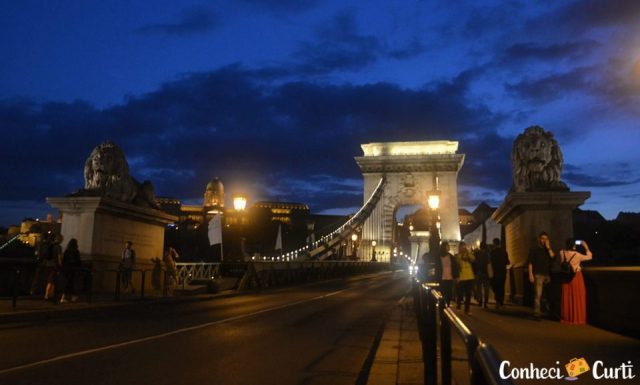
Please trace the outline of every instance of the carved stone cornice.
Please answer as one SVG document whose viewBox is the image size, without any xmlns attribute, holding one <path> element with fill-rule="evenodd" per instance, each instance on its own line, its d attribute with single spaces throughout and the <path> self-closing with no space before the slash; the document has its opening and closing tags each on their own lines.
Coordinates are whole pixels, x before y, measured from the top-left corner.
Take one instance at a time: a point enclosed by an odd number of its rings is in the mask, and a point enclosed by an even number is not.
<svg viewBox="0 0 640 385">
<path fill-rule="evenodd" d="M 429 154 L 431 155 L 383 156 L 363 156 L 355 157 L 355 160 L 363 173 L 407 172 L 458 172 L 461 168 L 464 162 L 465 154 Z"/>
</svg>

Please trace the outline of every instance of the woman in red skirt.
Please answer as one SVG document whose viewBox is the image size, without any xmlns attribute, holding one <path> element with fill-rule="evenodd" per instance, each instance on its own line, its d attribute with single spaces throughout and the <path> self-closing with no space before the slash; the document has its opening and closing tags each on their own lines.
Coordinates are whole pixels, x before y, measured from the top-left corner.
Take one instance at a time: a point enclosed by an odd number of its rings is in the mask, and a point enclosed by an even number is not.
<svg viewBox="0 0 640 385">
<path fill-rule="evenodd" d="M 570 282 L 562 284 L 562 295 L 561 322 L 571 324 L 586 324 L 586 291 L 584 281 L 581 270 L 581 262 L 592 259 L 592 254 L 586 241 L 575 241 L 571 239 L 567 241 L 566 249 L 560 251 L 561 262 L 568 261 L 576 274 Z M 576 245 L 581 245 L 585 251 L 585 255 L 576 250 Z"/>
</svg>

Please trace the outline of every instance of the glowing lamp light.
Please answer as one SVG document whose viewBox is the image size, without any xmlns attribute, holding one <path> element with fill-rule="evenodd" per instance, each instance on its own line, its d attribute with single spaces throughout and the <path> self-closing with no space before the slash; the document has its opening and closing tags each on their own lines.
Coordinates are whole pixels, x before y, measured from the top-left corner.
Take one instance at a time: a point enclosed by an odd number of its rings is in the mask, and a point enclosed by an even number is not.
<svg viewBox="0 0 640 385">
<path fill-rule="evenodd" d="M 435 191 L 429 194 L 428 199 L 428 203 L 429 207 L 433 210 L 437 210 L 439 207 L 440 201 L 440 197 L 439 192 Z"/>
<path fill-rule="evenodd" d="M 358 238 L 358 235 L 354 233 L 353 235 L 352 233 L 351 240 L 354 242 L 356 242 Z"/>
<path fill-rule="evenodd" d="M 244 211 L 246 208 L 247 203 L 247 199 L 246 196 L 240 195 L 235 195 L 233 198 L 233 205 L 235 210 L 238 211 Z"/>
<path fill-rule="evenodd" d="M 377 243 L 374 239 L 371 243 L 372 247 L 376 247 Z"/>
</svg>

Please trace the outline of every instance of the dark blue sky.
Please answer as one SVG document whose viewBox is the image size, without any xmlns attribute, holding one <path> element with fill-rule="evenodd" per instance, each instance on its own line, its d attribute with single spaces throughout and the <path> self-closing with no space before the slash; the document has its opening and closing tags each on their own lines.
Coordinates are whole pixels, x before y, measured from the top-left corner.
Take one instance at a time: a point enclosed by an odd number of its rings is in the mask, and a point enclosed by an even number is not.
<svg viewBox="0 0 640 385">
<path fill-rule="evenodd" d="M 585 208 L 600 210 L 609 219 L 621 211 L 640 211 L 640 2 L 633 0 L 605 1 L 398 1 L 246 0 L 210 2 L 166 1 L 29 1 L 3 2 L 0 6 L 0 154 L 0 224 L 17 223 L 24 216 L 40 216 L 48 211 L 43 197 L 67 194 L 83 185 L 82 164 L 95 145 L 108 138 L 123 146 L 135 177 L 153 181 L 157 193 L 198 203 L 208 178 L 222 177 L 228 193 L 242 190 L 250 194 L 250 199 L 289 199 L 309 203 L 315 212 L 348 212 L 362 203 L 362 178 L 352 156 L 361 155 L 360 143 L 397 140 L 458 140 L 467 160 L 459 178 L 461 206 L 473 207 L 483 199 L 497 206 L 511 185 L 510 152 L 512 141 L 526 126 L 538 124 L 555 133 L 566 157 L 563 178 L 573 190 L 589 190 L 594 193 Z"/>
</svg>

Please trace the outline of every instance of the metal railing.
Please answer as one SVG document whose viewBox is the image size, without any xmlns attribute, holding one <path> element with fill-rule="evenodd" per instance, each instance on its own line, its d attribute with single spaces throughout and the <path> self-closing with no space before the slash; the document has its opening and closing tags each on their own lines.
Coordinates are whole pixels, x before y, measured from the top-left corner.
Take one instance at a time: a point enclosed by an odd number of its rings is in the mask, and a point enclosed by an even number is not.
<svg viewBox="0 0 640 385">
<path fill-rule="evenodd" d="M 177 284 L 183 285 L 187 285 L 194 281 L 201 281 L 214 279 L 220 276 L 220 263 L 212 263 L 198 262 L 194 263 L 186 262 L 176 263 L 177 271 Z"/>
<path fill-rule="evenodd" d="M 20 297 L 25 297 L 32 298 L 32 295 L 20 294 L 24 293 L 27 287 L 32 287 L 36 272 L 32 271 L 30 275 L 28 271 L 38 269 L 38 261 L 34 259 L 14 258 L 16 259 L 6 259 L 0 260 L 0 271 L 8 272 L 7 277 L 10 277 L 9 295 L 13 309 L 17 308 L 18 301 Z M 98 269 L 86 267 L 75 267 L 68 270 L 73 272 L 74 282 L 82 281 L 82 295 L 86 297 L 86 301 L 90 303 L 93 297 L 93 280 L 96 274 L 112 273 L 114 275 L 115 283 L 113 291 L 113 301 L 120 301 L 122 296 L 121 286 L 123 269 Z M 147 273 L 158 274 L 162 277 L 159 289 L 160 289 L 163 297 L 169 296 L 171 288 L 172 273 L 163 268 L 155 268 L 151 269 L 132 269 L 131 274 L 140 274 L 139 288 L 137 286 L 139 299 L 143 300 L 145 297 L 145 292 Z M 56 289 L 56 294 L 61 294 L 65 288 L 59 285 Z M 63 270 L 57 270 L 57 281 L 63 274 Z M 177 280 L 174 285 L 177 287 Z M 205 269 L 202 271 L 209 271 Z"/>
<path fill-rule="evenodd" d="M 431 284 L 423 284 L 416 280 L 413 285 L 413 294 L 420 338 L 422 346 L 424 366 L 424 384 L 429 385 L 438 385 L 438 365 L 441 373 L 441 385 L 452 385 L 452 332 L 456 333 L 464 342 L 470 382 L 471 385 L 513 385 L 512 381 L 508 379 L 502 379 L 499 374 L 500 358 L 496 351 L 489 345 L 482 342 L 464 323 L 447 304 L 435 285 Z M 440 351 L 440 362 L 438 362 L 438 347 Z"/>
</svg>

